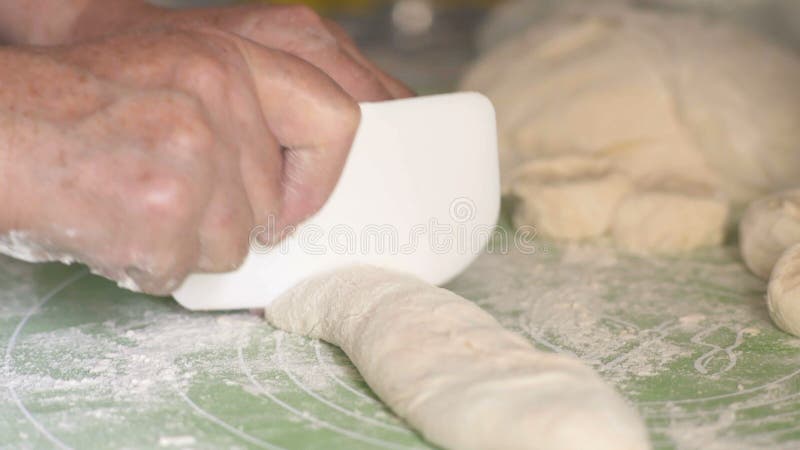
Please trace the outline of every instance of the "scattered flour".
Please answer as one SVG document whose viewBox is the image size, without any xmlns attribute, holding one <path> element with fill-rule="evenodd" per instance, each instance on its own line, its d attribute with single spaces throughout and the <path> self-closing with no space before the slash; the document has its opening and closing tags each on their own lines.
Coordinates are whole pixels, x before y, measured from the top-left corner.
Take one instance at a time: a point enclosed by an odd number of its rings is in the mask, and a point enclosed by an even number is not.
<svg viewBox="0 0 800 450">
<path fill-rule="evenodd" d="M 47 245 L 33 238 L 28 232 L 16 230 L 13 230 L 4 235 L 0 235 L 0 254 L 5 255 L 28 262 L 44 262 L 57 261 L 69 265 L 76 261 L 72 256 L 53 251 L 47 248 Z"/>
<path fill-rule="evenodd" d="M 186 435 L 188 436 L 161 436 L 158 441 L 158 445 L 162 447 L 182 447 L 191 446 L 196 444 L 196 439 L 192 436 Z"/>
<path fill-rule="evenodd" d="M 52 262 L 59 262 L 63 264 L 70 265 L 77 262 L 76 258 L 72 255 L 57 251 L 52 249 L 50 243 L 34 237 L 27 231 L 13 230 L 4 235 L 0 235 L 0 254 L 31 263 Z M 117 285 L 121 288 L 135 292 L 141 292 L 141 289 L 135 280 L 127 274 L 123 272 L 108 274 L 92 268 L 92 273 L 102 276 L 106 276 L 115 279 Z M 69 228 L 62 231 L 65 236 L 73 239 L 79 235 L 77 230 Z"/>
<path fill-rule="evenodd" d="M 607 240 L 598 244 L 574 244 L 552 247 L 550 254 L 526 255 L 515 253 L 486 255 L 449 287 L 493 313 L 505 326 L 523 332 L 543 348 L 580 356 L 636 403 L 648 421 L 656 448 L 711 448 L 708 442 L 736 444 L 715 448 L 773 448 L 778 431 L 765 431 L 772 424 L 781 423 L 765 405 L 779 404 L 785 416 L 793 409 L 798 358 L 778 355 L 796 354 L 797 342 L 778 332 L 769 321 L 763 299 L 764 283 L 747 273 L 730 248 L 712 249 L 683 258 L 645 258 L 618 252 Z M 745 418 L 750 422 L 744 426 L 738 422 Z"/>
<path fill-rule="evenodd" d="M 191 359 L 192 355 L 204 352 L 212 353 L 226 351 L 246 343 L 254 329 L 264 326 L 260 319 L 244 314 L 227 317 L 223 320 L 213 315 L 189 315 L 182 312 L 164 313 L 145 311 L 137 320 L 129 322 L 113 320 L 70 327 L 25 335 L 14 349 L 13 373 L 8 374 L 7 385 L 27 394 L 58 391 L 62 395 L 49 397 L 48 402 L 61 403 L 70 395 L 88 402 L 109 398 L 146 405 L 159 400 L 175 385 L 184 389 L 199 371 L 206 373 L 221 370 L 213 360 Z M 49 369 L 41 370 L 43 361 Z"/>
<path fill-rule="evenodd" d="M 578 355 L 589 363 L 639 407 L 651 427 L 656 448 L 713 448 L 709 441 L 721 448 L 776 448 L 775 439 L 796 420 L 797 386 L 800 341 L 778 332 L 770 322 L 763 299 L 764 283 L 746 272 L 731 249 L 721 248 L 683 258 L 643 258 L 622 254 L 608 244 L 550 246 L 550 251 L 529 255 L 515 253 L 486 255 L 448 287 L 491 312 L 502 324 L 532 338 L 541 348 Z M 90 280 L 85 301 L 56 298 L 34 315 L 20 332 L 8 365 L 0 365 L 2 383 L 39 408 L 56 411 L 59 432 L 83 433 L 89 421 L 129 428 L 132 417 L 188 410 L 176 393 L 175 387 L 204 405 L 214 404 L 210 394 L 227 395 L 237 392 L 244 398 L 265 398 L 265 392 L 291 403 L 302 415 L 279 411 L 284 426 L 320 429 L 309 417 L 342 420 L 325 405 L 326 414 L 310 407 L 317 403 L 303 388 L 379 420 L 392 420 L 374 411 L 381 406 L 364 393 L 362 398 L 345 389 L 363 390 L 363 382 L 338 349 L 271 329 L 259 318 L 246 313 L 222 314 L 190 313 L 146 297 L 109 290 L 97 291 L 100 281 Z M 1 329 L 7 337 L 43 293 L 41 285 L 24 281 L 43 278 L 40 267 L 22 264 L 0 257 L 0 313 Z M 186 429 L 166 429 L 149 445 L 181 446 L 169 438 L 187 436 Z M 245 364 L 265 390 L 255 389 L 240 370 L 239 347 Z M 72 410 L 64 405 L 95 405 Z M 233 424 L 244 416 L 229 414 Z"/>
</svg>

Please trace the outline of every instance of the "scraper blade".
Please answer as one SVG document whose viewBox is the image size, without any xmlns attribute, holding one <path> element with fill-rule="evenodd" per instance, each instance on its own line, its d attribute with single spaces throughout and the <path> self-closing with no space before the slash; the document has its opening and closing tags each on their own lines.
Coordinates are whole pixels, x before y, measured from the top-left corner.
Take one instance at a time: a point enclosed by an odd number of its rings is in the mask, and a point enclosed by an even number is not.
<svg viewBox="0 0 800 450">
<path fill-rule="evenodd" d="M 307 277 L 352 264 L 370 264 L 413 274 L 433 284 L 445 283 L 465 269 L 487 243 L 496 223 L 500 204 L 500 187 L 494 110 L 488 99 L 477 93 L 450 94 L 361 104 L 362 119 L 341 177 L 330 198 L 319 212 L 297 227 L 294 233 L 272 248 L 265 248 L 252 238 L 249 256 L 237 271 L 221 274 L 196 274 L 189 277 L 173 295 L 180 304 L 191 310 L 226 310 L 264 307 L 273 299 Z M 250 237 L 269 231 L 268 224 L 261 224 Z"/>
</svg>

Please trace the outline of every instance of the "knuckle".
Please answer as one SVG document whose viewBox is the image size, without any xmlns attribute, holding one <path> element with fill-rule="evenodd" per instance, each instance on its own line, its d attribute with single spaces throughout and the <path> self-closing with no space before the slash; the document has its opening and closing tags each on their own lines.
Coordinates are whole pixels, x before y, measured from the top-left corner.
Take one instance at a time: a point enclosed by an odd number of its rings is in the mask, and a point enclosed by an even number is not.
<svg viewBox="0 0 800 450">
<path fill-rule="evenodd" d="M 186 220 L 193 216 L 195 192 L 193 184 L 187 177 L 175 170 L 168 170 L 160 168 L 147 168 L 141 171 L 137 179 L 134 189 L 139 205 L 144 211 L 143 220 L 148 221 L 154 220 L 163 225 L 178 227 L 184 225 Z"/>
<path fill-rule="evenodd" d="M 169 125 L 161 136 L 160 147 L 181 151 L 186 151 L 192 154 L 206 154 L 214 145 L 214 132 L 205 110 L 200 101 L 192 97 L 184 95 L 178 95 L 171 100 L 170 107 L 162 109 L 166 114 Z"/>
<path fill-rule="evenodd" d="M 110 277 L 122 283 L 130 289 L 158 295 L 168 294 L 173 291 L 192 269 L 196 255 L 196 247 L 185 233 L 179 236 L 151 232 L 146 236 L 138 236 L 127 244 L 126 253 L 114 274 Z"/>
<path fill-rule="evenodd" d="M 361 112 L 358 104 L 348 97 L 341 100 L 341 104 L 337 108 L 337 126 L 334 130 L 335 136 L 337 141 L 341 141 L 349 147 L 349 144 L 353 139 L 359 126 L 361 118 Z"/>
<path fill-rule="evenodd" d="M 179 85 L 184 86 L 192 91 L 200 93 L 212 93 L 217 92 L 226 85 L 231 77 L 231 73 L 228 64 L 216 56 L 203 51 L 195 51 L 186 56 L 178 65 L 176 72 L 176 78 Z"/>
<path fill-rule="evenodd" d="M 130 288 L 153 295 L 167 295 L 173 292 L 180 284 L 186 276 L 186 271 L 176 266 L 169 260 L 173 259 L 155 254 L 147 268 L 130 267 L 126 268 L 125 273 L 119 280 Z"/>
<path fill-rule="evenodd" d="M 321 27 L 324 26 L 322 19 L 312 8 L 306 5 L 290 5 L 292 6 L 285 6 L 287 15 L 294 21 L 307 25 L 317 26 Z"/>
<path fill-rule="evenodd" d="M 333 52 L 338 50 L 339 46 L 337 39 L 330 31 L 323 18 L 318 15 L 314 10 L 304 5 L 288 5 L 284 6 L 273 7 L 267 10 L 262 10 L 260 14 L 252 14 L 245 22 L 245 34 L 251 34 L 257 37 L 257 40 L 263 40 L 278 48 L 296 53 L 304 54 L 320 52 Z"/>
</svg>

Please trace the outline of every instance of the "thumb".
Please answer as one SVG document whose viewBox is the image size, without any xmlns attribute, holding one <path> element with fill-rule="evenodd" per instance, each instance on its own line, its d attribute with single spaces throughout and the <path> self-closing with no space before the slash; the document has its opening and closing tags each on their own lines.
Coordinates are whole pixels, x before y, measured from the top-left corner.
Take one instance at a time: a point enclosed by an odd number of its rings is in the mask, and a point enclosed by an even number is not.
<svg viewBox="0 0 800 450">
<path fill-rule="evenodd" d="M 263 47 L 250 41 L 243 41 L 243 52 L 248 62 L 265 121 L 282 147 L 284 164 L 282 173 L 283 205 L 278 221 L 279 229 L 298 223 L 319 210 L 327 200 L 340 176 L 360 121 L 360 110 L 358 104 L 325 73 L 303 60 L 284 52 Z"/>
</svg>

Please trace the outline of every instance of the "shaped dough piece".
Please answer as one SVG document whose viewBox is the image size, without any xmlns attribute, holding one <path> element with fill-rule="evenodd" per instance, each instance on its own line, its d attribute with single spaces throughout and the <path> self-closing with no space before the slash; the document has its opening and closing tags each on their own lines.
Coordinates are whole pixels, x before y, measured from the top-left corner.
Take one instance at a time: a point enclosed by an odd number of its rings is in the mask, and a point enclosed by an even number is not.
<svg viewBox="0 0 800 450">
<path fill-rule="evenodd" d="M 800 90 L 785 87 L 800 85 L 800 59 L 792 51 L 739 27 L 678 14 L 639 11 L 623 7 L 605 7 L 607 2 L 566 2 L 571 7 L 554 7 L 565 2 L 547 1 L 554 6 L 536 23 L 481 56 L 464 77 L 461 89 L 482 91 L 493 101 L 497 114 L 503 182 L 520 165 L 532 159 L 575 153 L 606 156 L 614 161 L 615 169 L 629 174 L 637 184 L 652 177 L 675 173 L 706 181 L 738 205 L 768 193 L 793 187 L 800 176 L 800 152 L 796 151 L 800 135 Z"/>
<path fill-rule="evenodd" d="M 305 281 L 270 304 L 265 311 L 266 319 L 280 329 L 325 340 L 341 347 L 350 358 L 373 390 L 400 416 L 432 442 L 446 448 L 462 450 L 521 449 L 559 450 L 563 449 L 626 450 L 649 448 L 646 432 L 640 420 L 617 393 L 606 385 L 592 370 L 570 357 L 538 351 L 525 339 L 505 329 L 490 315 L 474 304 L 446 290 L 434 287 L 413 277 L 362 265 Z"/>
<path fill-rule="evenodd" d="M 529 225 L 535 227 L 538 232 L 554 239 L 577 240 L 600 236 L 606 233 L 609 228 L 613 215 L 620 201 L 631 189 L 631 181 L 623 174 L 613 171 L 607 163 L 595 158 L 578 156 L 538 160 L 531 161 L 517 170 L 510 185 L 510 193 L 519 199 L 512 217 L 515 226 Z"/>
<path fill-rule="evenodd" d="M 631 194 L 622 201 L 613 220 L 612 233 L 615 241 L 620 248 L 636 253 L 668 253 L 683 252 L 707 246 L 718 245 L 723 241 L 729 212 L 729 204 L 709 194 L 663 190 L 651 190 Z"/>
<path fill-rule="evenodd" d="M 771 317 L 777 326 L 786 332 L 800 337 L 800 243 L 785 251 L 777 263 L 770 279 L 767 298 L 769 312 Z"/>
<path fill-rule="evenodd" d="M 800 242 L 800 189 L 797 189 L 774 194 L 755 201 L 747 209 L 740 223 L 740 245 L 741 255 L 748 268 L 755 274 L 764 279 L 768 279 L 776 263 L 784 251 L 791 246 Z"/>
</svg>

